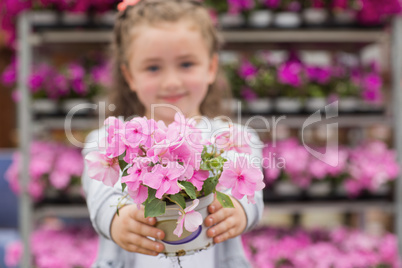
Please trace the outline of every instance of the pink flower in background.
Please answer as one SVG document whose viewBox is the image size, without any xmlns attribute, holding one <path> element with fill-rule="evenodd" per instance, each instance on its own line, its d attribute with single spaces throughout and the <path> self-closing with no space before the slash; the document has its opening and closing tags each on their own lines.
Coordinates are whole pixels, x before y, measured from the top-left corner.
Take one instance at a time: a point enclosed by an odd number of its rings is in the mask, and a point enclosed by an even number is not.
<svg viewBox="0 0 402 268">
<path fill-rule="evenodd" d="M 7 267 L 17 267 L 19 264 L 22 257 L 23 251 L 23 246 L 21 242 L 19 241 L 14 241 L 6 246 L 5 251 L 5 257 L 4 261 Z"/>
<path fill-rule="evenodd" d="M 321 67 L 313 66 L 309 66 L 307 67 L 306 68 L 306 73 L 310 81 L 315 82 L 321 84 L 325 84 L 329 82 L 331 78 L 331 71 L 330 67 Z"/>
<path fill-rule="evenodd" d="M 241 94 L 242 98 L 247 101 L 252 101 L 258 99 L 258 96 L 251 88 L 247 87 L 243 87 L 240 94 Z"/>
<path fill-rule="evenodd" d="M 179 192 L 180 188 L 178 185 L 178 178 L 182 175 L 184 171 L 183 167 L 173 162 L 169 162 L 169 163 L 166 167 L 159 165 L 155 166 L 151 173 L 144 174 L 144 184 L 157 190 L 155 196 L 159 199 L 161 199 L 163 194 L 167 193 L 168 194 L 175 194 Z"/>
<path fill-rule="evenodd" d="M 88 168 L 88 176 L 93 179 L 100 181 L 109 186 L 114 186 L 119 179 L 120 169 L 119 163 L 116 159 L 110 158 L 103 154 L 97 151 L 94 151 L 87 154 L 85 158 Z"/>
<path fill-rule="evenodd" d="M 236 162 L 229 161 L 225 163 L 224 168 L 219 181 L 219 185 L 224 187 L 228 189 L 231 188 L 231 194 L 237 199 L 241 199 L 245 196 L 247 196 L 249 202 L 255 203 L 254 198 L 255 191 L 261 190 L 266 186 L 263 182 L 263 176 L 259 169 L 255 167 L 248 163 L 245 157 L 239 156 L 236 160 Z"/>
<path fill-rule="evenodd" d="M 17 64 L 15 59 L 13 59 L 10 64 L 6 68 L 3 72 L 1 76 L 1 81 L 4 85 L 9 86 L 11 86 L 16 83 L 17 75 L 16 70 L 17 68 Z"/>
<path fill-rule="evenodd" d="M 182 235 L 183 231 L 183 225 L 186 230 L 190 232 L 195 232 L 199 227 L 202 223 L 203 219 L 201 214 L 198 212 L 193 210 L 198 206 L 200 200 L 196 199 L 195 198 L 192 205 L 184 209 L 184 213 L 183 213 L 179 211 L 180 216 L 178 220 L 178 224 L 173 233 L 179 237 Z"/>
<path fill-rule="evenodd" d="M 362 95 L 365 101 L 372 103 L 381 103 L 382 101 L 382 80 L 379 74 L 375 73 L 369 73 L 363 77 L 362 85 L 363 89 Z"/>
<path fill-rule="evenodd" d="M 290 61 L 284 63 L 279 66 L 278 73 L 278 79 L 281 83 L 293 86 L 294 87 L 300 87 L 302 84 L 302 78 L 303 66 L 299 63 L 294 61 Z"/>
<path fill-rule="evenodd" d="M 249 62 L 248 61 L 244 61 L 240 67 L 239 72 L 239 76 L 244 79 L 250 79 L 254 78 L 257 74 L 258 73 L 258 69 L 253 65 Z"/>
</svg>

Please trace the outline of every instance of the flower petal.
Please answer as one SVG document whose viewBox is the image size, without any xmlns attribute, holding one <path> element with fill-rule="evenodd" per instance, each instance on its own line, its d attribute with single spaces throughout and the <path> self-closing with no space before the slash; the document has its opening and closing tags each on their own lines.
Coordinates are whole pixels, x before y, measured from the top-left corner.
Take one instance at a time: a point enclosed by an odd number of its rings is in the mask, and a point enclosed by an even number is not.
<svg viewBox="0 0 402 268">
<path fill-rule="evenodd" d="M 198 228 L 202 223 L 203 219 L 202 220 L 202 216 L 199 212 L 195 211 L 190 211 L 192 212 L 186 213 L 185 217 L 184 226 L 187 231 L 192 232 L 196 231 Z"/>
</svg>

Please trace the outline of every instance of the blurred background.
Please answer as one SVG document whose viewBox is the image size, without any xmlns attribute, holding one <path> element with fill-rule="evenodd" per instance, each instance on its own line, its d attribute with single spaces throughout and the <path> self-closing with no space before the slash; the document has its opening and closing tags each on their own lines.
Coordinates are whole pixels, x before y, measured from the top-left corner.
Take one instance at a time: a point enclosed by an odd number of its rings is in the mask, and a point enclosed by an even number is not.
<svg viewBox="0 0 402 268">
<path fill-rule="evenodd" d="M 395 92 L 401 88 L 400 58 L 395 58 L 395 40 L 402 38 L 402 28 L 397 28 L 402 10 L 400 0 L 205 0 L 212 17 L 221 30 L 225 43 L 220 56 L 224 76 L 219 77 L 222 88 L 230 88 L 231 94 L 221 104 L 237 123 L 247 124 L 256 129 L 264 143 L 264 170 L 266 187 L 264 191 L 265 211 L 258 228 L 243 236 L 245 251 L 254 267 L 291 268 L 335 268 L 342 267 L 365 268 L 402 268 L 398 258 L 396 178 L 401 174 L 395 145 L 402 137 L 397 136 Z M 89 267 L 96 255 L 97 237 L 90 223 L 80 184 L 83 162 L 80 145 L 91 130 L 98 128 L 111 83 L 109 49 L 117 0 L 2 0 L 0 6 L 0 195 L 0 267 L 20 267 L 23 241 L 19 228 L 23 215 L 19 214 L 22 156 L 17 147 L 30 140 L 29 189 L 32 205 L 26 207 L 32 217 L 31 243 L 32 267 Z M 96 108 L 77 110 L 72 120 L 73 145 L 64 128 L 64 120 L 70 109 L 79 104 L 97 104 Z M 21 87 L 28 87 L 30 100 L 27 113 L 21 108 Z M 28 30 L 18 30 L 17 18 L 24 18 Z M 316 112 L 322 120 L 305 124 L 308 117 Z M 22 134 L 18 120 L 29 123 L 28 132 Z M 26 54 L 33 59 L 22 65 L 18 58 Z M 319 159 L 312 155 L 311 150 L 324 155 Z M 17 80 L 23 73 L 28 73 L 27 79 Z"/>
</svg>

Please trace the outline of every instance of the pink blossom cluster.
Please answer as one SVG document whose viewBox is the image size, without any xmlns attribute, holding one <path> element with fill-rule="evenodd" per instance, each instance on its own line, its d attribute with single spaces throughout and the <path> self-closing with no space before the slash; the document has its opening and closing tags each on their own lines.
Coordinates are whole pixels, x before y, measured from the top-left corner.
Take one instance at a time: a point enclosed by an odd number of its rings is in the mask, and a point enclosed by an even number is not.
<svg viewBox="0 0 402 268">
<path fill-rule="evenodd" d="M 249 163 L 245 157 L 240 155 L 235 161 L 229 161 L 221 156 L 223 152 L 230 151 L 247 154 L 251 153 L 250 147 L 243 143 L 244 139 L 248 135 L 232 125 L 227 129 L 221 131 L 209 141 L 202 138 L 200 129 L 196 128 L 196 121 L 192 119 L 186 119 L 183 115 L 176 113 L 174 122 L 166 126 L 163 121 L 157 121 L 143 117 L 137 117 L 125 122 L 111 116 L 105 121 L 107 136 L 104 140 L 104 146 L 101 151 L 89 152 L 85 158 L 88 168 L 88 176 L 109 186 L 113 186 L 119 181 L 120 177 L 123 188 L 127 187 L 128 194 L 137 205 L 144 204 L 146 214 L 150 200 L 160 205 L 163 212 L 165 204 L 154 199 L 168 200 L 182 206 L 185 200 L 179 194 L 185 194 L 195 201 L 193 208 L 199 203 L 197 197 L 203 194 L 216 193 L 226 189 L 231 189 L 231 194 L 234 198 L 241 199 L 246 196 L 250 202 L 254 203 L 254 193 L 264 188 L 263 175 L 260 169 Z M 197 228 L 201 223 L 197 214 L 192 214 L 192 210 L 181 207 L 179 214 L 182 218 L 176 232 L 180 235 L 184 217 L 197 219 Z M 208 180 L 213 189 L 204 189 L 204 183 Z M 225 196 L 223 193 L 219 192 L 220 196 Z M 173 199 L 172 195 L 180 200 Z M 150 191 L 155 191 L 152 195 Z M 183 203 L 179 202 L 182 198 Z"/>
<path fill-rule="evenodd" d="M 347 169 L 348 177 L 345 182 L 344 185 L 348 192 L 353 196 L 358 195 L 361 191 L 366 190 L 373 192 L 380 188 L 383 185 L 391 181 L 395 180 L 399 173 L 399 166 L 396 160 L 396 152 L 393 150 L 389 150 L 385 144 L 379 141 L 371 141 L 373 142 L 368 142 L 356 148 L 350 152 L 349 163 Z"/>
<path fill-rule="evenodd" d="M 71 226 L 50 226 L 44 225 L 35 230 L 31 235 L 31 248 L 35 267 L 40 268 L 51 268 L 58 267 L 62 268 L 81 267 L 91 267 L 96 257 L 98 245 L 98 237 L 91 227 L 87 226 L 81 226 L 77 227 Z M 6 265 L 10 268 L 17 267 L 21 260 L 23 250 L 21 241 L 16 241 L 11 243 L 6 247 L 5 258 Z"/>
<path fill-rule="evenodd" d="M 97 63 L 89 68 L 84 68 L 84 62 L 72 62 L 60 68 L 60 70 L 47 63 L 40 63 L 33 67 L 27 82 L 30 91 L 34 98 L 47 98 L 56 100 L 61 99 L 77 97 L 93 97 L 105 88 L 111 85 L 111 78 L 109 66 L 103 59 L 97 59 Z M 15 86 L 17 79 L 16 72 L 18 68 L 15 58 L 0 76 L 0 81 L 7 86 Z"/>
<path fill-rule="evenodd" d="M 83 158 L 79 150 L 60 144 L 48 142 L 34 141 L 31 145 L 30 151 L 29 180 L 28 191 L 34 200 L 38 201 L 44 197 L 45 191 L 49 186 L 57 190 L 67 190 L 69 186 L 73 184 L 75 179 L 80 178 L 83 171 Z M 7 170 L 5 176 L 6 180 L 8 181 L 11 189 L 18 194 L 21 192 L 20 180 L 21 164 L 21 154 L 17 151 L 13 156 L 13 162 Z"/>
<path fill-rule="evenodd" d="M 7 16 L 0 16 L 0 26 L 7 34 L 6 39 L 10 45 L 15 41 L 16 36 L 15 34 L 16 24 L 16 20 L 18 16 L 22 11 L 32 9 L 32 8 L 49 9 L 56 11 L 81 12 L 87 12 L 91 11 L 102 12 L 109 10 L 114 10 L 116 2 L 117 3 L 121 1 L 117 0 L 27 0 L 23 1 L 9 0 L 0 1 L 0 9 L 3 14 L 7 14 Z"/>
<path fill-rule="evenodd" d="M 339 54 L 331 65 L 316 65 L 303 62 L 295 52 L 289 52 L 288 58 L 284 61 L 279 61 L 268 52 L 260 52 L 252 58 L 243 60 L 235 66 L 232 64 L 226 67 L 228 75 L 233 82 L 233 88 L 235 97 L 247 100 L 251 100 L 261 97 L 315 97 L 328 98 L 357 97 L 363 99 L 366 103 L 381 104 L 383 101 L 383 83 L 380 71 L 377 62 L 372 62 L 366 66 L 360 66 L 358 62 Z"/>
<path fill-rule="evenodd" d="M 386 145 L 380 141 L 368 142 L 355 148 L 334 147 L 322 148 L 313 148 L 318 152 L 324 153 L 320 159 L 309 153 L 306 148 L 295 138 L 279 141 L 274 144 L 266 144 L 263 153 L 265 180 L 268 184 L 272 184 L 276 180 L 282 177 L 287 178 L 300 187 L 307 188 L 313 181 L 321 181 L 330 179 L 342 182 L 345 189 L 351 196 L 355 196 L 364 190 L 375 192 L 383 185 L 396 179 L 399 172 L 399 168 L 394 150 L 388 149 Z M 327 163 L 337 163 L 335 166 Z"/>
<path fill-rule="evenodd" d="M 372 268 L 383 267 L 398 268 L 401 263 L 398 254 L 398 250 L 397 239 L 395 235 L 390 233 L 380 236 L 370 235 L 360 231 L 343 228 L 336 229 L 331 231 L 317 230 L 312 231 L 279 229 L 265 227 L 253 231 L 242 236 L 243 243 L 247 256 L 254 267 L 263 268 L 274 268 L 279 267 L 294 268 L 305 267 L 336 268 Z"/>
</svg>

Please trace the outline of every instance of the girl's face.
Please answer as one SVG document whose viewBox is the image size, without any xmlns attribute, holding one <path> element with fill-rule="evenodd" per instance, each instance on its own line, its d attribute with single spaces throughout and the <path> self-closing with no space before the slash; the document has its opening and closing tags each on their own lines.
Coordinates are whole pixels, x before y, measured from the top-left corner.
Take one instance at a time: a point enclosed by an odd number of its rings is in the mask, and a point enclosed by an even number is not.
<svg viewBox="0 0 402 268">
<path fill-rule="evenodd" d="M 123 73 L 130 87 L 134 91 L 145 108 L 145 115 L 156 120 L 162 120 L 170 124 L 174 119 L 174 115 L 178 110 L 187 117 L 200 115 L 200 105 L 206 96 L 209 85 L 215 81 L 218 65 L 218 58 L 216 54 L 211 58 L 207 44 L 198 29 L 183 21 L 175 23 L 168 23 L 158 26 L 143 26 L 137 30 L 127 54 L 128 58 L 128 66 L 122 66 Z"/>
</svg>

